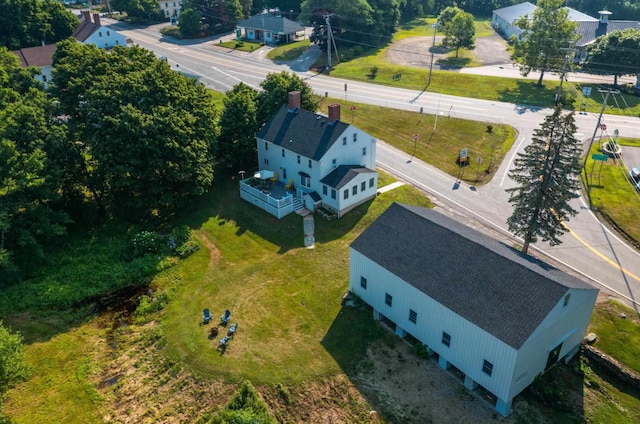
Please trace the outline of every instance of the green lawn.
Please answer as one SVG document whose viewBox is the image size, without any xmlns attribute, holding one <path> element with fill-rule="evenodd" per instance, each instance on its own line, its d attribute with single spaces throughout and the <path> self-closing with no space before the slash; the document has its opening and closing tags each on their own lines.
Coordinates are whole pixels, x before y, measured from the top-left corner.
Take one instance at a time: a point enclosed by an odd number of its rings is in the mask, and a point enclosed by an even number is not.
<svg viewBox="0 0 640 424">
<path fill-rule="evenodd" d="M 371 320 L 356 321 L 349 318 L 350 311 L 341 311 L 340 301 L 348 288 L 348 244 L 394 201 L 428 206 L 429 202 L 420 192 L 407 186 L 386 193 L 352 211 L 338 221 L 315 220 L 316 245 L 314 249 L 303 248 L 303 228 L 300 218 L 295 213 L 279 220 L 238 198 L 236 182 L 230 181 L 215 190 L 218 194 L 201 210 L 210 212 L 198 225 L 197 236 L 204 244 L 211 243 L 218 248 L 214 260 L 207 249 L 202 249 L 184 262 L 178 269 L 180 285 L 161 320 L 169 356 L 200 375 L 216 375 L 235 383 L 249 378 L 255 384 L 297 383 L 348 370 L 365 352 L 368 339 L 382 337 L 381 329 Z M 223 356 L 216 349 L 217 339 L 208 340 L 209 326 L 200 326 L 201 314 L 204 307 L 211 309 L 216 319 L 226 308 L 232 311 L 231 322 L 239 322 L 239 331 Z"/>
<path fill-rule="evenodd" d="M 506 125 L 492 124 L 492 132 L 488 133 L 486 123 L 453 118 L 441 114 L 435 122 L 435 115 L 420 115 L 419 113 L 385 108 L 378 106 L 350 102 L 342 107 L 342 120 L 355 125 L 382 140 L 407 153 L 408 158 L 413 154 L 414 146 L 413 136 L 418 133 L 419 139 L 415 146 L 415 157 L 438 168 L 451 175 L 457 177 L 461 171 L 455 161 L 461 149 L 466 147 L 471 161 L 462 174 L 462 179 L 470 183 L 475 183 L 477 177 L 479 186 L 489 181 L 515 140 L 516 133 L 513 127 Z M 320 110 L 326 112 L 328 104 L 340 101 L 336 99 L 322 99 Z M 478 155 L 483 159 L 479 169 L 476 162 Z M 350 110 L 351 105 L 357 107 L 355 111 Z"/>
<path fill-rule="evenodd" d="M 306 39 L 301 41 L 297 42 L 276 47 L 267 54 L 267 58 L 274 61 L 290 61 L 295 59 L 305 52 L 310 45 L 310 39 Z"/>
<path fill-rule="evenodd" d="M 638 212 L 640 208 L 640 197 L 628 178 L 628 172 L 621 162 L 610 159 L 606 162 L 592 161 L 592 154 L 601 153 L 599 141 L 595 140 L 587 160 L 586 171 L 583 176 L 588 197 L 593 208 L 606 219 L 625 231 L 633 240 L 640 241 L 640 220 L 638 220 Z M 621 139 L 619 142 L 623 149 L 623 155 L 625 146 L 631 146 L 640 147 L 640 139 Z"/>
<path fill-rule="evenodd" d="M 248 52 L 252 52 L 260 48 L 263 44 L 243 40 L 239 42 L 235 40 L 230 41 L 222 42 L 214 45 L 224 47 L 230 49 Z"/>
</svg>

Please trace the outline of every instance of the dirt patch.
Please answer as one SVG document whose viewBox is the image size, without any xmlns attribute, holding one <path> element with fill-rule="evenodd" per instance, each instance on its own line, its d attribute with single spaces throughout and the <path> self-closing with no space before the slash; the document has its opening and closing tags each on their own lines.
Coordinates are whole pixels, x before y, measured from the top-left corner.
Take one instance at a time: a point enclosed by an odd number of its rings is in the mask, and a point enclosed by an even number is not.
<svg viewBox="0 0 640 424">
<path fill-rule="evenodd" d="M 385 58 L 388 62 L 400 65 L 424 68 L 429 68 L 431 63 L 431 53 L 434 53 L 433 63 L 434 69 L 444 69 L 447 67 L 443 63 L 451 51 L 442 46 L 442 36 L 436 36 L 435 47 L 433 47 L 433 37 L 426 36 L 406 38 L 392 43 L 385 53 Z M 506 64 L 511 62 L 508 52 L 506 50 L 506 41 L 496 34 L 476 39 L 476 47 L 472 52 L 475 61 L 482 65 Z"/>
<path fill-rule="evenodd" d="M 212 269 L 219 261 L 221 256 L 220 252 L 217 248 L 208 238 L 204 232 L 198 231 L 196 234 L 197 236 L 202 242 L 209 251 L 210 253 L 210 258 L 209 262 L 208 269 Z"/>
</svg>

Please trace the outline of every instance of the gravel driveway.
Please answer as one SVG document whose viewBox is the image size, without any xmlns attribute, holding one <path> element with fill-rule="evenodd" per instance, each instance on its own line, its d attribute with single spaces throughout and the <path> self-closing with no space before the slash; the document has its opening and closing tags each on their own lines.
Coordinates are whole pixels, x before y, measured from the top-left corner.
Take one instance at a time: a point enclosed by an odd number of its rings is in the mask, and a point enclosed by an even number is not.
<svg viewBox="0 0 640 424">
<path fill-rule="evenodd" d="M 442 67 L 437 63 L 438 59 L 445 59 L 449 53 L 448 49 L 441 46 L 443 36 L 436 36 L 435 48 L 432 47 L 433 43 L 433 37 L 428 36 L 406 38 L 393 43 L 387 50 L 385 54 L 385 58 L 388 62 L 406 66 L 421 67 L 429 68 L 431 61 L 431 51 L 435 52 L 433 65 L 437 70 Z M 511 62 L 509 55 L 506 50 L 506 41 L 496 34 L 476 39 L 476 48 L 472 52 L 474 59 L 483 66 L 501 64 L 510 64 Z"/>
</svg>

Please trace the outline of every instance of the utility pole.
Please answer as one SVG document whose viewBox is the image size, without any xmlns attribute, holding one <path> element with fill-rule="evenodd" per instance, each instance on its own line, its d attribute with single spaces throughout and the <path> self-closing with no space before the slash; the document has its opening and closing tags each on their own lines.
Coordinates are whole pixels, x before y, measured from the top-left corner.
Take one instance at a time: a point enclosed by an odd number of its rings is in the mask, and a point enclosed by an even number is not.
<svg viewBox="0 0 640 424">
<path fill-rule="evenodd" d="M 599 92 L 605 94 L 602 107 L 600 112 L 596 126 L 588 148 L 586 152 L 585 157 L 583 164 L 583 168 L 585 168 L 586 173 L 586 165 L 589 155 L 591 149 L 596 135 L 601 126 L 601 122 L 604 111 L 606 107 L 609 94 L 619 94 L 619 90 L 611 90 L 599 89 Z"/>
<path fill-rule="evenodd" d="M 436 36 L 438 24 L 437 22 L 432 25 L 432 27 L 434 30 L 432 47 L 431 52 L 431 56 L 430 67 L 427 86 L 429 86 L 431 80 L 434 58 L 434 51 L 433 51 L 435 47 Z"/>
<path fill-rule="evenodd" d="M 325 16 L 325 20 L 327 27 L 327 43 L 328 63 L 328 67 L 330 70 L 332 66 L 331 59 L 331 43 L 332 33 L 330 21 L 330 16 L 332 16 L 328 14 L 326 15 Z"/>
<path fill-rule="evenodd" d="M 570 55 L 573 50 L 573 42 L 571 42 L 569 48 L 560 49 L 566 52 L 564 62 L 560 79 L 560 84 L 559 84 L 557 92 L 555 96 L 555 105 L 557 106 L 560 101 L 560 97 L 562 92 L 562 88 L 563 82 L 566 78 L 567 67 Z"/>
</svg>

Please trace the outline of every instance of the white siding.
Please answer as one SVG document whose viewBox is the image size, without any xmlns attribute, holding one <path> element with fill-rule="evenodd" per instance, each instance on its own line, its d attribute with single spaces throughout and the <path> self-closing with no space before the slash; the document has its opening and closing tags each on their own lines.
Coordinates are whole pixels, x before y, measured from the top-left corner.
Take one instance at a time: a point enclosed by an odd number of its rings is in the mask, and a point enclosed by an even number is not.
<svg viewBox="0 0 640 424">
<path fill-rule="evenodd" d="M 560 301 L 520 349 L 518 356 L 513 378 L 513 383 L 510 395 L 512 397 L 518 394 L 531 383 L 538 373 L 544 372 L 549 352 L 561 342 L 563 343 L 559 358 L 561 359 L 581 343 L 589 323 L 597 295 L 597 290 L 593 289 L 585 290 L 569 289 L 570 298 L 567 307 L 563 306 L 564 298 Z"/>
<path fill-rule="evenodd" d="M 84 41 L 84 44 L 93 44 L 100 48 L 111 48 L 117 46 L 127 46 L 126 39 L 124 36 L 111 29 L 108 27 L 101 27 Z"/>
<path fill-rule="evenodd" d="M 333 170 L 333 160 L 336 159 L 336 166 L 345 165 L 360 165 L 375 171 L 376 143 L 376 139 L 362 130 L 350 125 L 346 130 L 320 160 L 320 171 L 322 176 L 325 176 Z M 364 147 L 366 150 L 366 154 L 362 155 Z M 356 141 L 352 141 L 355 133 Z M 346 145 L 342 140 L 346 138 Z"/>
<path fill-rule="evenodd" d="M 354 207 L 374 197 L 377 192 L 377 173 L 363 173 L 360 174 L 350 182 L 339 190 L 337 190 L 337 209 L 341 211 L 340 217 Z M 323 196 L 323 200 L 325 197 L 332 201 L 334 200 L 330 198 L 330 189 L 329 187 L 327 196 Z M 347 199 L 344 199 L 344 190 L 348 190 L 349 195 Z M 372 177 L 374 180 L 373 188 L 369 186 L 369 182 Z M 363 181 L 365 184 L 365 191 L 361 190 Z M 356 195 L 353 194 L 353 188 L 356 187 Z M 333 206 L 333 202 L 326 202 L 330 205 Z"/>
<path fill-rule="evenodd" d="M 266 142 L 262 139 L 257 139 L 258 161 L 258 168 L 270 170 L 278 174 L 278 180 L 286 183 L 291 179 L 294 183 L 296 187 L 301 187 L 301 177 L 298 173 L 303 172 L 309 175 L 311 180 L 311 187 L 304 187 L 305 192 L 316 191 L 322 194 L 322 184 L 320 184 L 321 177 L 319 163 L 315 161 L 311 160 L 311 168 L 309 168 L 309 158 L 300 155 L 300 163 L 297 162 L 298 154 L 285 148 L 276 145 L 270 142 Z M 284 170 L 286 170 L 286 179 L 284 176 Z M 265 143 L 267 143 L 268 148 L 265 147 Z M 264 162 L 266 158 L 268 163 Z M 284 149 L 284 157 L 282 152 Z"/>
<path fill-rule="evenodd" d="M 509 399 L 510 387 L 513 376 L 517 351 L 485 331 L 461 317 L 410 285 L 354 250 L 350 248 L 350 290 L 371 306 L 440 355 L 464 373 L 501 399 Z M 493 364 L 493 372 L 491 377 L 481 371 L 485 359 Z M 451 344 L 448 348 L 442 342 L 442 331 L 447 332 L 451 337 Z M 416 324 L 409 321 L 409 309 L 417 311 L 417 320 Z M 393 297 L 391 308 L 385 304 L 385 293 L 390 293 Z M 367 278 L 367 290 L 361 288 L 361 276 Z"/>
</svg>

